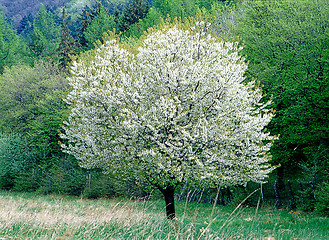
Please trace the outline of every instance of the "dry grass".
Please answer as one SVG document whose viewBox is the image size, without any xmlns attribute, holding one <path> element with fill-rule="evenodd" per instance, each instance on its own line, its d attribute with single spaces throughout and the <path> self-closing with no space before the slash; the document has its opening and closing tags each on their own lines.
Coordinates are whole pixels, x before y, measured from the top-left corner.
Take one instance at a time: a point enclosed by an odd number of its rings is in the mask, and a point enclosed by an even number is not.
<svg viewBox="0 0 329 240">
<path fill-rule="evenodd" d="M 54 198 L 52 201 L 45 202 L 40 197 L 37 202 L 33 199 L 22 199 L 24 198 L 15 199 L 12 197 L 0 198 L 0 218 L 2 223 L 6 225 L 10 225 L 14 223 L 24 223 L 29 222 L 38 227 L 42 226 L 53 227 L 62 224 L 74 227 L 80 226 L 87 223 L 104 224 L 115 221 L 123 225 L 130 225 L 145 219 L 145 212 L 137 211 L 134 206 L 130 207 L 127 205 L 123 207 L 118 207 L 118 202 L 98 201 L 95 207 L 92 201 L 77 199 L 76 201 L 78 205 L 73 202 L 69 202 Z"/>
<path fill-rule="evenodd" d="M 0 235 L 1 239 L 76 239 L 82 233 L 88 240 L 88 235 L 100 240 L 102 236 L 109 238 L 121 232 L 125 229 L 132 232 L 132 226 L 145 225 L 152 218 L 151 214 L 142 210 L 140 205 L 138 210 L 132 201 L 131 204 L 121 202 L 108 200 L 94 200 L 70 199 L 53 196 L 29 198 L 10 196 L 0 196 Z M 113 227 L 112 232 L 105 229 Z"/>
<path fill-rule="evenodd" d="M 269 240 L 289 239 L 300 240 L 312 239 L 321 240 L 329 239 L 329 219 L 317 217 L 297 211 L 291 212 L 284 210 L 278 211 L 271 208 L 261 208 L 257 210 L 253 208 L 236 208 L 212 206 L 208 204 L 202 204 L 177 202 L 177 212 L 178 220 L 169 222 L 165 217 L 164 202 L 153 202 L 133 201 L 113 199 L 88 200 L 70 197 L 56 196 L 39 196 L 28 193 L 23 194 L 0 191 L 0 240 L 15 239 L 52 239 L 56 240 L 87 239 L 172 239 L 183 240 L 187 239 L 196 240 L 230 239 Z"/>
</svg>

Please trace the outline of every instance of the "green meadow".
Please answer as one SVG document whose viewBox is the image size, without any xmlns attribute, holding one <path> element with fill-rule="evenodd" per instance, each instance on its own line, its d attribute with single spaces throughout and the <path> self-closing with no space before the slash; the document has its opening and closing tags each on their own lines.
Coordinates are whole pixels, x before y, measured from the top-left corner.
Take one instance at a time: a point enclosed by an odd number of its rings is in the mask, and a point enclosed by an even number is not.
<svg viewBox="0 0 329 240">
<path fill-rule="evenodd" d="M 54 239 L 59 240 L 68 239 L 250 239 L 254 240 L 259 239 L 269 240 L 286 239 L 311 239 L 322 240 L 329 239 L 329 218 L 320 217 L 312 214 L 299 211 L 290 211 L 286 209 L 276 209 L 264 206 L 256 208 L 223 206 L 214 206 L 210 204 L 201 204 L 186 202 L 176 202 L 177 219 L 170 221 L 166 219 L 164 201 L 136 201 L 124 199 L 103 199 L 91 200 L 74 197 L 55 195 L 42 196 L 31 193 L 20 193 L 0 191 L 0 239 Z"/>
</svg>

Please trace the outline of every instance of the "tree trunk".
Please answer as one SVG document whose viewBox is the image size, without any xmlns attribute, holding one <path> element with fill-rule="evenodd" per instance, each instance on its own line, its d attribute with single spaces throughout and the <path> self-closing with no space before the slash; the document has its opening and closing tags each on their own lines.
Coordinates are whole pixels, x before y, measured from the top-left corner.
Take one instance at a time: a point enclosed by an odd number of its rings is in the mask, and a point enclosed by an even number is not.
<svg viewBox="0 0 329 240">
<path fill-rule="evenodd" d="M 173 219 L 175 218 L 175 214 L 174 197 L 174 192 L 175 188 L 172 186 L 167 186 L 165 189 L 161 188 L 158 189 L 163 193 L 165 200 L 166 204 L 166 208 L 167 218 L 172 220 Z"/>
<path fill-rule="evenodd" d="M 279 190 L 283 190 L 285 188 L 284 177 L 284 167 L 282 164 L 281 166 L 277 168 L 278 185 L 278 188 Z"/>
</svg>

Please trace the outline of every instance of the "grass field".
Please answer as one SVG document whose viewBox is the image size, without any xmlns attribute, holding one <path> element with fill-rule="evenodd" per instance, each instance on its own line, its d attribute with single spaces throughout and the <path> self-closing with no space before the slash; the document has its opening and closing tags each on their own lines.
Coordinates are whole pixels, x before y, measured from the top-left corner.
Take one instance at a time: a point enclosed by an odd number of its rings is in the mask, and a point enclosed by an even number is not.
<svg viewBox="0 0 329 240">
<path fill-rule="evenodd" d="M 0 239 L 63 239 L 163 239 L 265 239 L 269 240 L 286 239 L 301 239 L 324 240 L 329 239 L 329 218 L 324 218 L 297 211 L 293 212 L 286 210 L 273 210 L 269 208 L 238 208 L 217 206 L 214 210 L 212 205 L 180 202 L 176 203 L 177 220 L 173 221 L 166 220 L 164 201 L 136 201 L 112 199 L 89 200 L 64 196 L 39 196 L 32 193 L 17 193 L 0 191 Z"/>
</svg>

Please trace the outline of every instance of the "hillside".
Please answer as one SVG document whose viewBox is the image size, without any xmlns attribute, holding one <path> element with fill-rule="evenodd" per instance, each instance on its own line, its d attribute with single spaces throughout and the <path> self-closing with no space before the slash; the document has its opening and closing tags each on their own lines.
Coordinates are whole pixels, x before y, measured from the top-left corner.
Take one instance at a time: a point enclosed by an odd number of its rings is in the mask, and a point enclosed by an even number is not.
<svg viewBox="0 0 329 240">
<path fill-rule="evenodd" d="M 79 5 L 83 6 L 92 1 L 92 0 L 79 1 L 73 0 L 32 0 L 28 1 L 24 0 L 0 0 L 0 8 L 4 13 L 6 17 L 12 21 L 15 27 L 17 27 L 24 16 L 26 16 L 31 13 L 33 16 L 39 10 L 40 6 L 41 3 L 51 8 L 52 9 L 57 9 L 58 7 L 62 7 L 66 5 L 68 2 L 72 6 L 76 1 Z"/>
</svg>

